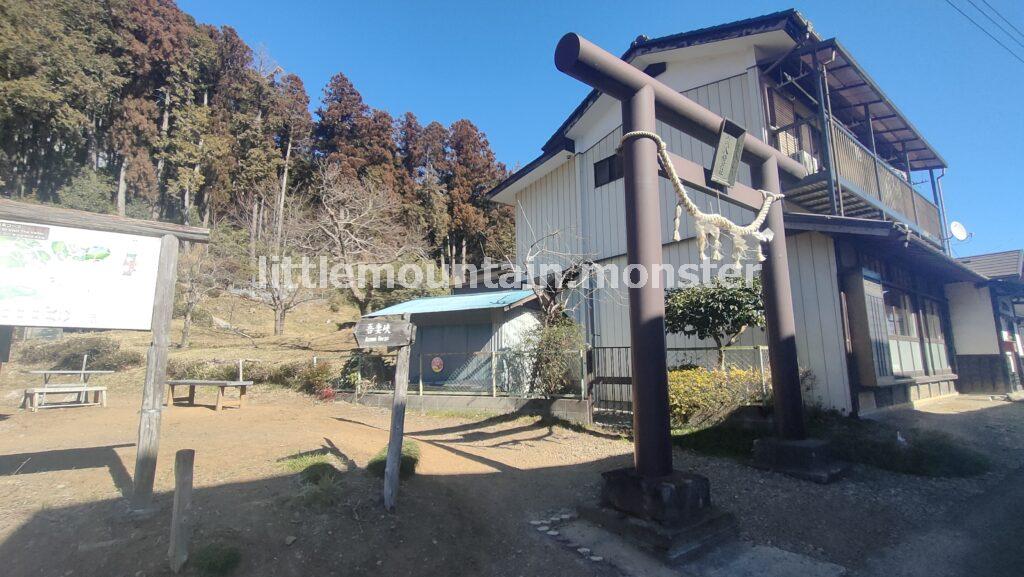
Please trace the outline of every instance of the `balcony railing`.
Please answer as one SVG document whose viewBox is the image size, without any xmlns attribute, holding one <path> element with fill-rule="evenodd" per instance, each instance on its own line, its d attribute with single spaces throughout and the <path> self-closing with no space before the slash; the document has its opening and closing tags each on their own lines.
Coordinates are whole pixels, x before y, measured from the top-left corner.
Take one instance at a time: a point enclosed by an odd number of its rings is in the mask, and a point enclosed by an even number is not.
<svg viewBox="0 0 1024 577">
<path fill-rule="evenodd" d="M 901 174 L 890 167 L 856 139 L 852 133 L 834 120 L 831 124 L 831 137 L 837 180 L 844 193 L 853 192 L 875 208 L 896 219 L 911 225 L 919 232 L 937 243 L 941 243 L 942 229 L 938 208 L 933 203 L 918 192 Z"/>
</svg>

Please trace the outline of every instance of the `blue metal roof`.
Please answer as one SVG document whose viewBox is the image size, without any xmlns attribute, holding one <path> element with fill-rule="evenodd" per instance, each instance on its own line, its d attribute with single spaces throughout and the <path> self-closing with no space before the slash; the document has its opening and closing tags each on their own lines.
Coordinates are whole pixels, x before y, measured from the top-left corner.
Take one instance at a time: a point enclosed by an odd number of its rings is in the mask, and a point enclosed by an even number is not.
<svg viewBox="0 0 1024 577">
<path fill-rule="evenodd" d="M 365 315 L 365 317 L 374 317 L 394 315 L 475 310 L 507 307 L 535 295 L 532 290 L 506 290 L 435 297 L 419 298 L 394 305 Z"/>
</svg>

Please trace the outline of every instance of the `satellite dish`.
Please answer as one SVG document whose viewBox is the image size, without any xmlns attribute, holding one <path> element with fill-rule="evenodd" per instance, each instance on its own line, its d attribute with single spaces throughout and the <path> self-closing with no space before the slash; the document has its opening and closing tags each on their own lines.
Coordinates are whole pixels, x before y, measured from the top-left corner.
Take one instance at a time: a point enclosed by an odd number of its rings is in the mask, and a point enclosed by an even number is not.
<svg viewBox="0 0 1024 577">
<path fill-rule="evenodd" d="M 952 221 L 949 226 L 950 232 L 953 238 L 961 242 L 967 240 L 970 236 L 965 226 L 958 221 Z"/>
</svg>

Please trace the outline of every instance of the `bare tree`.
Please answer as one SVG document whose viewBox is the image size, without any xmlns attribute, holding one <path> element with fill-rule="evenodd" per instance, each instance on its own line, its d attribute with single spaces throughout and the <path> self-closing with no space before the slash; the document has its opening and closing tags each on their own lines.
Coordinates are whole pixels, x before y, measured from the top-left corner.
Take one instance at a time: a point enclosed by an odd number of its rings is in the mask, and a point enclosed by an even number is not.
<svg viewBox="0 0 1024 577">
<path fill-rule="evenodd" d="M 210 247 L 205 244 L 189 243 L 186 249 L 182 252 L 178 262 L 178 282 L 183 305 L 183 323 L 181 337 L 179 344 L 179 348 L 188 348 L 190 344 L 190 338 L 194 312 L 203 299 L 211 292 L 221 287 L 223 281 L 218 264 L 218 260 L 211 255 Z"/>
<path fill-rule="evenodd" d="M 585 253 L 577 248 L 583 245 L 582 239 L 568 231 L 556 229 L 537 236 L 530 221 L 525 216 L 525 211 L 519 210 L 519 217 L 524 219 L 525 227 L 534 239 L 519 256 L 519 266 L 523 267 L 527 276 L 525 283 L 536 295 L 543 314 L 543 322 L 546 327 L 558 324 L 595 296 L 596 288 L 591 281 L 597 270 L 590 254 Z M 517 263 L 506 255 L 506 261 L 511 266 Z"/>
<path fill-rule="evenodd" d="M 311 192 L 316 199 L 312 212 L 311 224 L 303 240 L 303 247 L 311 253 L 326 255 L 330 258 L 334 269 L 342 275 L 341 281 L 347 294 L 359 309 L 361 315 L 368 313 L 376 291 L 380 289 L 358 272 L 358 268 L 380 265 L 392 265 L 402 262 L 420 261 L 425 258 L 425 242 L 421 231 L 410 228 L 403 214 L 403 207 L 392 192 L 371 180 L 347 176 L 338 164 L 323 161 L 317 166 Z"/>
<path fill-rule="evenodd" d="M 314 284 L 304 283 L 300 271 L 293 270 L 297 264 L 301 264 L 304 255 L 300 241 L 312 225 L 308 217 L 308 208 L 293 201 L 285 210 L 282 216 L 284 223 L 280 247 L 277 243 L 276 235 L 270 234 L 274 223 L 258 214 L 251 213 L 243 208 L 236 213 L 235 220 L 250 230 L 250 237 L 244 246 L 233 246 L 238 253 L 245 251 L 247 255 L 238 254 L 227 260 L 233 268 L 224 274 L 233 278 L 239 296 L 270 308 L 274 315 L 274 336 L 284 335 L 287 314 L 300 305 L 323 298 L 322 291 L 315 285 L 316 277 L 306 277 Z"/>
</svg>

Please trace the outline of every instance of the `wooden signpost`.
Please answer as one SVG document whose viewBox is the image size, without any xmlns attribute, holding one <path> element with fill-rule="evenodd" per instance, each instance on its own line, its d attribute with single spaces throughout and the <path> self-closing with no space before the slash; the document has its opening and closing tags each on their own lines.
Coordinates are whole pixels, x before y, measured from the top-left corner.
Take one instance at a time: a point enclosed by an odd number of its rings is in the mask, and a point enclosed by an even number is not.
<svg viewBox="0 0 1024 577">
<path fill-rule="evenodd" d="M 159 447 L 162 407 L 166 385 L 166 370 L 170 340 L 170 330 L 173 307 L 178 255 L 178 239 L 171 235 L 162 236 L 156 289 L 152 317 L 152 340 L 148 351 L 139 428 L 133 490 L 129 506 L 134 514 L 147 514 L 153 510 L 152 498 Z"/>
<path fill-rule="evenodd" d="M 11 348 L 13 337 L 13 327 L 9 326 L 0 326 L 0 370 L 2 372 L 3 364 L 9 362 Z"/>
<path fill-rule="evenodd" d="M 387 347 L 391 348 L 409 345 L 412 340 L 413 325 L 407 320 L 396 320 L 374 319 L 361 319 L 354 328 L 354 334 L 358 345 L 362 348 Z"/>
<path fill-rule="evenodd" d="M 386 462 L 383 495 L 385 509 L 392 512 L 396 506 L 404 432 L 404 421 L 409 372 L 410 350 L 415 338 L 415 326 L 410 323 L 408 314 L 400 321 L 377 319 L 364 319 L 359 321 L 355 328 L 356 343 L 362 348 L 387 347 L 393 349 L 397 348 L 398 352 L 394 383 L 393 409 Z"/>
<path fill-rule="evenodd" d="M 43 297 L 0 310 L 4 325 L 106 329 L 151 330 L 152 339 L 147 358 L 132 494 L 129 500 L 129 511 L 136 516 L 153 513 L 153 489 L 158 456 L 161 415 L 176 278 L 179 241 L 209 243 L 209 230 L 169 223 L 134 219 L 0 199 L 0 236 L 18 238 L 28 243 L 39 243 L 34 255 L 51 253 L 43 262 L 57 278 L 65 279 L 59 286 L 65 292 L 55 295 L 40 291 L 50 302 L 43 302 Z M 90 266 L 88 275 L 73 266 L 83 260 L 114 262 L 120 266 Z M 11 272 L 0 270 L 0 286 L 11 279 Z M 54 316 L 52 310 L 66 309 L 66 315 Z"/>
</svg>

